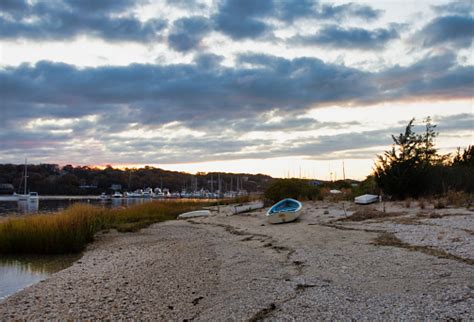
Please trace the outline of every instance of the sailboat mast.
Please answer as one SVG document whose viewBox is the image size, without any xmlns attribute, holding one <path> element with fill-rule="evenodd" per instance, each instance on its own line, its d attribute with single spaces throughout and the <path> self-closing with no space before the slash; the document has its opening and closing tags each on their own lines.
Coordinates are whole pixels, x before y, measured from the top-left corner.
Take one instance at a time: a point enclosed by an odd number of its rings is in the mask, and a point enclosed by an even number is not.
<svg viewBox="0 0 474 322">
<path fill-rule="evenodd" d="M 24 173 L 25 179 L 24 193 L 26 196 L 27 192 L 27 177 L 28 179 L 27 172 L 27 158 L 25 158 L 25 175 Z"/>
<path fill-rule="evenodd" d="M 346 178 L 345 173 L 345 168 L 344 159 L 342 163 L 343 169 L 342 168 L 343 172 L 343 179 L 345 182 Z"/>
</svg>

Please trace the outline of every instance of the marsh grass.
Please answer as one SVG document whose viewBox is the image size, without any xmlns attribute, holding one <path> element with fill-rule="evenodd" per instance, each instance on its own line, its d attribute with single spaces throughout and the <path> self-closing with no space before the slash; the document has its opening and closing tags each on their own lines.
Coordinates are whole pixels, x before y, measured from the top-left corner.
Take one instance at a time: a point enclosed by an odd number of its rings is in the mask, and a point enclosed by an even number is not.
<svg viewBox="0 0 474 322">
<path fill-rule="evenodd" d="M 84 204 L 76 204 L 63 211 L 52 214 L 31 215 L 23 217 L 13 217 L 0 222 L 0 254 L 57 254 L 76 253 L 82 251 L 86 245 L 94 240 L 95 233 L 102 230 L 115 229 L 121 232 L 133 232 L 157 222 L 175 219 L 180 213 L 194 210 L 211 204 L 207 202 L 171 201 L 167 202 L 151 202 L 126 208 L 112 209 L 107 209 Z"/>
</svg>

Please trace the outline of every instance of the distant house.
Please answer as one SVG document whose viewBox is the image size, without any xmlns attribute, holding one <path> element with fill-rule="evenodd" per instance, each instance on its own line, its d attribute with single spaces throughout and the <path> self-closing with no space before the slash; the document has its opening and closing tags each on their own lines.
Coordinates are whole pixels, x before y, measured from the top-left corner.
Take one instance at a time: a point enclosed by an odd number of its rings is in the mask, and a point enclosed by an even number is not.
<svg viewBox="0 0 474 322">
<path fill-rule="evenodd" d="M 1 185 L 0 183 L 0 194 L 13 194 L 14 192 L 14 186 L 11 184 L 6 183 L 2 183 Z"/>
</svg>

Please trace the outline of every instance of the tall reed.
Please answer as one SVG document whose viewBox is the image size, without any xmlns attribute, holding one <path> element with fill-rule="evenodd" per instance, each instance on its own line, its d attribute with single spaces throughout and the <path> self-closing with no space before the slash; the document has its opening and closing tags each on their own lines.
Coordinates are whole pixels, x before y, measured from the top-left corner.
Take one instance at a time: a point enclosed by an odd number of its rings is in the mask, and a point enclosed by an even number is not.
<svg viewBox="0 0 474 322">
<path fill-rule="evenodd" d="M 95 233 L 101 230 L 113 228 L 122 231 L 135 231 L 157 222 L 174 219 L 181 213 L 199 208 L 208 204 L 193 202 L 169 201 L 171 202 L 151 202 L 126 208 L 112 209 L 106 209 L 99 207 L 82 204 L 76 204 L 65 210 L 54 214 L 40 214 L 21 217 L 13 217 L 0 222 L 0 254 L 59 254 L 81 252 L 89 242 L 93 241 Z"/>
</svg>

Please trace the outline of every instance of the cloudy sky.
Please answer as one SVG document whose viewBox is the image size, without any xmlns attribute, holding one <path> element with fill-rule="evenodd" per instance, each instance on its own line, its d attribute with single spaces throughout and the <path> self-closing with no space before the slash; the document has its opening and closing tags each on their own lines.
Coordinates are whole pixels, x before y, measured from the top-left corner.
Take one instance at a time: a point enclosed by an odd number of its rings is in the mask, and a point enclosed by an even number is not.
<svg viewBox="0 0 474 322">
<path fill-rule="evenodd" d="M 0 163 L 21 163 L 26 156 L 31 162 L 90 165 L 153 165 L 176 170 L 264 173 L 279 177 L 296 176 L 328 178 L 342 176 L 342 159 L 345 163 L 347 176 L 361 179 L 370 173 L 375 155 L 390 147 L 392 134 L 399 133 L 413 116 L 419 121 L 430 115 L 438 127 L 437 146 L 446 153 L 474 142 L 473 1 L 383 1 L 251 0 L 145 0 L 141 1 L 123 0 L 0 0 Z"/>
</svg>

